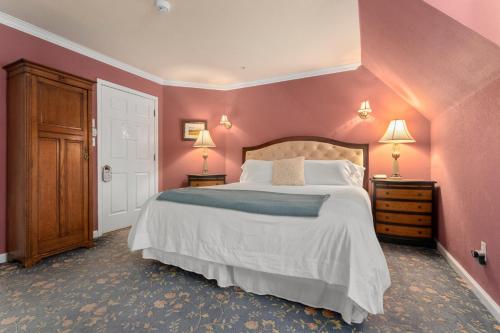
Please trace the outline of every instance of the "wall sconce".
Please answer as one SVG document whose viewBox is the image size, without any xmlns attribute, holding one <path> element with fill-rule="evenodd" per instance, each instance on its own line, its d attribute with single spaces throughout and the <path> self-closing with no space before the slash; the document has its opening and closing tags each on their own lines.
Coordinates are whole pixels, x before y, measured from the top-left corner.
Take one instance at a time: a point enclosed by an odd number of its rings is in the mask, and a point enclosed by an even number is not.
<svg viewBox="0 0 500 333">
<path fill-rule="evenodd" d="M 227 116 L 227 115 L 223 114 L 225 115 L 222 115 L 220 121 L 220 125 L 222 125 L 226 127 L 226 129 L 230 129 L 232 127 L 232 123 L 229 120 Z"/>
<path fill-rule="evenodd" d="M 369 115 L 372 111 L 368 100 L 366 100 L 361 103 L 360 108 L 358 111 L 358 114 L 361 119 L 367 119 Z"/>
</svg>

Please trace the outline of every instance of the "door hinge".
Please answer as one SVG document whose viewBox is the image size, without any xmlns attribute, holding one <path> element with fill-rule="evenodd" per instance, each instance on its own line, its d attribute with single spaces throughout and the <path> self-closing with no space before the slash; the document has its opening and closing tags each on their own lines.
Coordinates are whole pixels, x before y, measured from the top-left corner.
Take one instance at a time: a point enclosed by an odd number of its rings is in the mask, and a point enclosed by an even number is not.
<svg viewBox="0 0 500 333">
<path fill-rule="evenodd" d="M 156 154 L 153 155 L 153 160 L 156 161 Z"/>
<path fill-rule="evenodd" d="M 155 118 L 156 116 L 156 110 L 155 108 L 153 112 L 154 116 Z"/>
</svg>

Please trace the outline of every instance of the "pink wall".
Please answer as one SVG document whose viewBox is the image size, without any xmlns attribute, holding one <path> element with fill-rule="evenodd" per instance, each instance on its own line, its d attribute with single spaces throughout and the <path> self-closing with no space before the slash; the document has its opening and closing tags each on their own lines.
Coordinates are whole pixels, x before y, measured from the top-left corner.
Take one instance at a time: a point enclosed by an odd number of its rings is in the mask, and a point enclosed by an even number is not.
<svg viewBox="0 0 500 333">
<path fill-rule="evenodd" d="M 417 109 L 431 119 L 431 176 L 441 186 L 439 240 L 447 249 L 496 301 L 500 304 L 500 212 L 497 202 L 500 198 L 497 171 L 500 161 L 498 152 L 500 115 L 500 47 L 422 1 L 359 0 L 363 64 L 372 72 Z M 481 239 L 488 243 L 489 262 L 487 266 L 479 266 L 470 255 L 470 250 L 479 247 Z"/>
<path fill-rule="evenodd" d="M 207 120 L 209 129 L 213 140 L 217 147 L 209 149 L 208 165 L 210 173 L 224 173 L 225 169 L 224 163 L 225 149 L 225 128 L 218 126 L 219 120 L 226 106 L 225 101 L 226 92 L 220 91 L 173 87 L 165 86 L 163 90 L 164 107 L 166 111 L 165 115 L 164 136 L 164 155 L 163 182 L 164 188 L 174 188 L 186 185 L 188 173 L 201 173 L 202 167 L 202 148 L 194 149 L 192 146 L 194 141 L 181 141 L 181 119 L 200 119 Z"/>
<path fill-rule="evenodd" d="M 371 144 L 371 173 L 390 173 L 390 146 L 376 143 L 384 132 L 389 120 L 399 117 L 406 119 L 418 143 L 403 146 L 401 164 L 404 175 L 408 177 L 429 178 L 430 150 L 429 144 L 430 126 L 427 120 L 374 76 L 365 67 L 355 71 L 226 92 L 186 88 L 164 87 L 33 37 L 0 25 L 0 40 L 9 47 L 0 49 L 0 66 L 23 57 L 30 60 L 92 79 L 100 78 L 154 95 L 159 97 L 160 157 L 160 189 L 184 186 L 187 173 L 200 172 L 202 160 L 200 150 L 192 148 L 193 141 L 181 141 L 181 119 L 207 119 L 217 148 L 209 150 L 209 164 L 211 172 L 227 172 L 229 181 L 237 180 L 241 163 L 241 147 L 260 143 L 280 137 L 294 135 L 313 135 L 331 137 L 341 140 Z M 5 127 L 6 114 L 5 95 L 6 85 L 5 72 L 0 73 L 0 136 L 0 155 L 4 156 L 0 161 L 0 253 L 5 252 Z M 374 110 L 373 117 L 362 122 L 355 112 L 364 98 L 369 98 Z M 235 126 L 229 131 L 217 124 L 222 113 L 228 113 Z"/>
<path fill-rule="evenodd" d="M 463 24 L 468 27 L 499 45 L 500 45 L 500 1 L 496 0 L 483 0 L 479 1 L 475 0 L 423 0 L 426 2 Z"/>
<path fill-rule="evenodd" d="M 159 117 L 160 127 L 164 127 L 165 119 L 163 112 L 163 105 L 162 86 L 107 65 L 63 48 L 2 25 L 0 25 L 0 39 L 2 46 L 0 50 L 0 67 L 17 60 L 23 58 L 93 80 L 99 78 L 129 87 L 159 97 Z M 4 253 L 6 248 L 5 234 L 6 176 L 6 72 L 0 69 L 0 253 Z M 164 151 L 164 144 L 163 130 L 159 132 L 160 151 Z M 161 158 L 165 155 L 160 154 L 159 159 L 160 170 L 164 169 L 164 162 Z M 160 185 L 164 181 L 160 171 Z"/>
<path fill-rule="evenodd" d="M 310 135 L 323 136 L 345 141 L 370 144 L 370 173 L 391 173 L 391 145 L 384 145 L 377 142 L 383 134 L 390 120 L 396 118 L 406 119 L 410 130 L 418 142 L 411 145 L 402 145 L 401 169 L 404 176 L 412 178 L 429 178 L 429 122 L 399 97 L 365 68 L 361 67 L 359 70 L 243 89 L 228 92 L 229 116 L 234 128 L 226 132 L 226 171 L 230 180 L 235 181 L 239 177 L 241 162 L 241 148 L 262 143 L 280 137 L 296 135 Z M 356 114 L 362 100 L 367 98 L 370 100 L 374 112 L 370 119 L 363 121 Z"/>
</svg>

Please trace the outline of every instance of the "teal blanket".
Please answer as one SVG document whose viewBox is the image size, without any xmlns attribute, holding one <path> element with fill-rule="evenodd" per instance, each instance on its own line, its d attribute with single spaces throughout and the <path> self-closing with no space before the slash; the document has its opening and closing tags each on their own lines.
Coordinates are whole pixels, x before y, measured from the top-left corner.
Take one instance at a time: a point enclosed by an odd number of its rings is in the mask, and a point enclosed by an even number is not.
<svg viewBox="0 0 500 333">
<path fill-rule="evenodd" d="M 229 190 L 198 188 L 182 188 L 163 192 L 157 197 L 157 200 L 219 208 L 241 211 L 250 213 L 281 216 L 317 217 L 324 201 L 328 199 L 331 195 L 317 195 L 289 194 L 263 191 L 243 190 Z"/>
</svg>

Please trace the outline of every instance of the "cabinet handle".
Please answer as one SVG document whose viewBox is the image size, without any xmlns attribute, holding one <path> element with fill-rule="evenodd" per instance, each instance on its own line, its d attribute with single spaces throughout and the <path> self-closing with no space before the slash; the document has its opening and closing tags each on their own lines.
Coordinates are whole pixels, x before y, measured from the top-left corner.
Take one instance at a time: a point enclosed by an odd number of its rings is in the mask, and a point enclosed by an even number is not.
<svg viewBox="0 0 500 333">
<path fill-rule="evenodd" d="M 418 193 L 418 196 L 422 196 L 422 193 Z"/>
<path fill-rule="evenodd" d="M 389 228 L 385 228 L 385 231 L 389 231 Z"/>
<path fill-rule="evenodd" d="M 84 148 L 83 154 L 83 158 L 84 160 L 88 160 L 89 156 L 88 148 Z"/>
</svg>

